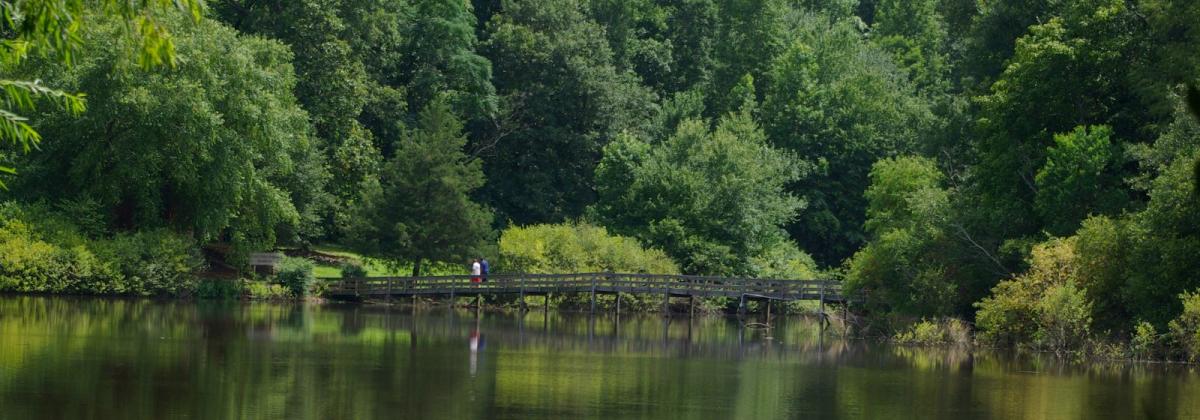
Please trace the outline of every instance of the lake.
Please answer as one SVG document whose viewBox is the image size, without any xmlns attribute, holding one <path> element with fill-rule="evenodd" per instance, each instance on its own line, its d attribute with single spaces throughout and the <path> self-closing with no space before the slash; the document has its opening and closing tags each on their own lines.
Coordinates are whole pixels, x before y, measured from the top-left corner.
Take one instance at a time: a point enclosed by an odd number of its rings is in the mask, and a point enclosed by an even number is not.
<svg viewBox="0 0 1200 420">
<path fill-rule="evenodd" d="M 924 349 L 839 339 L 810 317 L 778 317 L 772 330 L 745 328 L 736 318 L 716 316 L 596 315 L 534 311 L 526 313 L 347 305 L 193 302 L 17 296 L 0 296 L 0 419 L 132 419 L 139 418 L 248 419 L 463 419 L 486 418 L 521 419 L 645 418 L 652 419 L 759 419 L 796 418 L 943 419 L 992 418 L 1055 419 L 1200 418 L 1200 375 L 1195 366 L 1152 364 L 1063 364 L 1051 357 L 953 348 Z"/>
</svg>

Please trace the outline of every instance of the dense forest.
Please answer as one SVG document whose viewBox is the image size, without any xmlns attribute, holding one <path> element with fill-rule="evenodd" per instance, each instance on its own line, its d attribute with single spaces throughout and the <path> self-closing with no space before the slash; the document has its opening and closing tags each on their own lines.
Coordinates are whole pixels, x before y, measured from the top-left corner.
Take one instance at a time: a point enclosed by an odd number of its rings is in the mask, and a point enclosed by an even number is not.
<svg viewBox="0 0 1200 420">
<path fill-rule="evenodd" d="M 240 0 L 115 2 L 3 0 L 1 163 L 7 170 L 0 234 L 0 289 L 155 293 L 144 263 L 172 256 L 175 277 L 199 258 L 200 247 L 224 243 L 234 264 L 249 251 L 336 243 L 368 256 L 420 267 L 498 253 L 497 270 L 513 255 L 538 247 L 541 258 L 597 269 L 667 267 L 684 273 L 790 278 L 828 276 L 842 279 L 848 291 L 868 293 L 871 313 L 973 319 L 988 340 L 1075 347 L 1084 339 L 1198 330 L 1200 315 L 1200 205 L 1194 183 L 1200 172 L 1200 122 L 1188 113 L 1188 86 L 1200 80 L 1200 3 L 1182 0 L 440 0 Z M 617 247 L 600 259 L 582 262 L 555 253 L 599 253 L 596 248 Z M 621 257 L 647 259 L 646 264 L 625 264 Z M 568 241 L 573 232 L 597 238 Z"/>
</svg>

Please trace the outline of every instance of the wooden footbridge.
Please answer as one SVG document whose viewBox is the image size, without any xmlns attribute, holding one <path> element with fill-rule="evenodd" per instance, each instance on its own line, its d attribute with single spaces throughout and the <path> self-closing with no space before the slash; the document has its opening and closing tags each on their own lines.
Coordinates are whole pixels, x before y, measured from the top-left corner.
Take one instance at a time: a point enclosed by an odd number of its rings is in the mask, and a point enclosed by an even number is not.
<svg viewBox="0 0 1200 420">
<path fill-rule="evenodd" d="M 413 277 L 371 277 L 335 279 L 325 294 L 328 298 L 346 300 L 383 299 L 422 296 L 491 295 L 520 295 L 522 304 L 526 295 L 578 294 L 582 293 L 591 294 L 591 311 L 595 311 L 597 295 L 617 295 L 616 304 L 619 312 L 621 293 L 662 295 L 665 313 L 671 297 L 689 297 L 693 302 L 696 297 L 730 297 L 739 299 L 739 311 L 744 310 L 747 301 L 785 301 L 808 300 L 830 303 L 847 304 L 850 299 L 843 295 L 840 282 L 828 280 L 779 280 L 678 275 L 611 273 L 577 273 L 570 274 L 491 274 L 483 281 L 475 283 L 469 275 Z"/>
</svg>

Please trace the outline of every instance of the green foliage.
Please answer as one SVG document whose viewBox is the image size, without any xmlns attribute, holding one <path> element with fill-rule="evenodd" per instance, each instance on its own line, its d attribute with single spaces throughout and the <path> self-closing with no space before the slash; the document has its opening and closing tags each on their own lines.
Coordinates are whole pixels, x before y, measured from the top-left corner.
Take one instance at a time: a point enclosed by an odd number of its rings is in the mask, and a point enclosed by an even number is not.
<svg viewBox="0 0 1200 420">
<path fill-rule="evenodd" d="M 871 184 L 865 193 L 868 203 L 865 227 L 872 240 L 847 261 L 845 289 L 851 293 L 864 293 L 871 296 L 870 304 L 881 310 L 924 316 L 949 315 L 959 309 L 962 280 L 955 278 L 957 258 L 954 252 L 956 244 L 951 234 L 949 191 L 943 188 L 944 177 L 931 159 L 917 157 L 902 157 L 881 160 L 874 165 L 870 174 Z"/>
<path fill-rule="evenodd" d="M 31 55 L 51 57 L 56 64 L 72 65 L 74 55 L 85 46 L 80 32 L 94 24 L 93 19 L 103 16 L 111 17 L 126 23 L 126 31 L 121 35 L 132 35 L 138 43 L 136 55 L 140 64 L 144 67 L 176 63 L 174 54 L 175 46 L 170 34 L 156 15 L 162 9 L 173 7 L 190 12 L 193 19 L 199 20 L 203 7 L 203 0 L 145 0 L 137 2 L 110 0 L 92 2 L 81 0 L 26 0 L 0 3 L 0 33 L 6 34 L 0 44 L 0 73 L 11 74 L 12 67 L 19 65 Z M 28 118 L 19 114 L 35 111 L 37 101 L 48 101 L 72 115 L 81 114 L 85 107 L 83 94 L 76 94 L 43 85 L 40 80 L 18 80 L 0 77 L 0 144 L 10 143 L 19 146 L 26 154 L 40 143 L 42 136 L 30 123 Z M 15 169 L 0 165 L 0 174 L 15 174 Z M 7 189 L 7 185 L 0 180 L 0 189 Z"/>
<path fill-rule="evenodd" d="M 191 233 L 202 242 L 226 237 L 241 249 L 273 245 L 277 227 L 297 224 L 299 205 L 282 185 L 299 184 L 311 190 L 322 190 L 320 173 L 296 171 L 297 166 L 308 167 L 314 156 L 307 135 L 307 119 L 290 94 L 294 83 L 287 49 L 272 41 L 245 36 L 212 21 L 204 20 L 195 25 L 168 21 L 179 49 L 179 64 L 172 70 L 144 70 L 126 65 L 124 55 L 129 43 L 116 35 L 121 29 L 120 22 L 106 22 L 85 30 L 81 35 L 96 46 L 71 69 L 47 77 L 56 84 L 93 93 L 90 112 L 78 118 L 68 115 L 49 115 L 40 122 L 41 131 L 56 138 L 35 160 L 37 169 L 25 188 L 32 194 L 50 197 L 95 200 L 114 227 L 127 229 L 165 226 Z M 44 190 L 41 185 L 57 185 L 53 191 Z"/>
<path fill-rule="evenodd" d="M 1122 180 L 1114 170 L 1119 166 L 1116 157 L 1118 153 L 1109 139 L 1112 132 L 1107 126 L 1084 127 L 1080 126 L 1069 133 L 1054 135 L 1054 145 L 1047 149 L 1045 163 L 1037 173 L 1035 179 L 1036 188 L 1035 208 L 1047 230 L 1052 234 L 1062 235 L 1071 233 L 1079 227 L 1079 222 L 1091 214 L 1111 214 L 1117 212 L 1128 199 L 1121 187 Z"/>
<path fill-rule="evenodd" d="M 119 235 L 106 239 L 91 239 L 80 234 L 70 222 L 55 214 L 36 207 L 19 208 L 9 204 L 4 207 L 0 227 L 0 291 L 158 296 L 187 296 L 196 289 L 195 273 L 203 266 L 196 246 L 190 239 L 165 231 L 150 231 Z"/>
<path fill-rule="evenodd" d="M 339 13 L 342 1 L 319 1 L 309 0 L 278 2 L 251 0 L 223 0 L 214 5 L 215 15 L 223 21 L 246 33 L 263 35 L 279 40 L 290 48 L 294 58 L 295 69 L 286 69 L 290 82 L 288 89 L 294 92 L 296 100 L 310 116 L 317 140 L 331 174 L 331 189 L 341 200 L 349 200 L 356 194 L 358 185 L 373 174 L 380 158 L 371 133 L 357 119 L 372 96 L 373 90 L 365 67 L 345 33 L 351 29 Z M 386 48 L 388 44 L 380 42 L 380 47 Z"/>
<path fill-rule="evenodd" d="M 947 35 L 944 23 L 937 9 L 939 0 L 880 0 L 875 3 L 875 13 L 871 35 L 879 37 L 876 42 L 884 49 L 892 53 L 896 63 L 907 71 L 909 78 L 925 94 L 937 94 L 946 89 L 946 79 L 949 68 L 948 60 L 944 52 Z"/>
<path fill-rule="evenodd" d="M 1161 328 L 1183 310 L 1175 296 L 1180 293 L 1200 287 L 1200 280 L 1195 275 L 1200 267 L 1200 200 L 1190 184 L 1192 160 L 1198 155 L 1193 151 L 1190 158 L 1179 158 L 1162 170 L 1149 191 L 1150 198 L 1145 210 L 1133 216 L 1128 235 L 1135 245 L 1129 248 L 1130 258 L 1127 263 L 1126 282 L 1122 289 L 1124 302 L 1133 316 L 1150 322 Z"/>
<path fill-rule="evenodd" d="M 872 164 L 881 158 L 917 152 L 921 137 L 932 132 L 937 123 L 927 103 L 915 95 L 913 88 L 893 65 L 879 65 L 888 61 L 888 54 L 863 40 L 855 27 L 847 21 L 829 22 L 816 16 L 798 20 L 795 37 L 773 60 L 765 77 L 767 86 L 761 114 L 767 136 L 774 146 L 787 150 L 814 167 L 815 171 L 790 186 L 790 191 L 808 201 L 808 207 L 788 229 L 793 237 L 823 264 L 832 265 L 851 255 L 866 239 L 861 229 L 866 202 L 862 194 L 869 182 L 868 173 Z"/>
<path fill-rule="evenodd" d="M 345 263 L 341 265 L 340 274 L 342 278 L 358 278 L 367 277 L 368 273 L 366 269 L 361 264 L 355 263 Z"/>
<path fill-rule="evenodd" d="M 122 280 L 122 288 L 114 291 L 118 293 L 146 295 L 185 295 L 196 289 L 197 285 L 196 271 L 203 265 L 196 244 L 190 239 L 166 230 L 149 230 L 127 234 L 120 234 L 109 240 L 99 241 L 96 254 L 103 260 L 112 262 L 111 266 Z"/>
<path fill-rule="evenodd" d="M 792 218 L 802 202 L 784 191 L 785 184 L 798 176 L 798 170 L 788 155 L 768 146 L 762 132 L 746 113 L 738 113 L 723 118 L 712 132 L 703 121 L 689 120 L 683 122 L 673 135 L 653 146 L 630 136 L 625 136 L 605 148 L 605 157 L 595 173 L 600 201 L 594 211 L 601 223 L 617 232 L 635 237 L 652 246 L 659 247 L 681 263 L 686 273 L 757 275 L 753 257 L 766 255 L 777 244 L 788 240 L 780 227 Z"/>
<path fill-rule="evenodd" d="M 495 92 L 492 82 L 492 67 L 489 61 L 476 53 L 476 17 L 472 12 L 470 2 L 459 0 L 422 0 L 413 2 L 415 15 L 407 49 L 410 53 L 409 64 L 404 77 L 407 81 L 408 103 L 412 110 L 420 110 L 443 95 L 459 114 L 482 119 L 492 117 L 497 111 Z"/>
<path fill-rule="evenodd" d="M 276 275 L 276 281 L 288 290 L 291 295 L 295 297 L 308 297 L 318 282 L 313 273 L 314 269 L 314 265 L 311 261 L 301 258 L 292 258 L 288 257 L 283 259 L 278 268 L 278 272 Z"/>
<path fill-rule="evenodd" d="M 980 339 L 997 344 L 1025 344 L 1062 354 L 1080 349 L 1090 332 L 1092 307 L 1084 292 L 1077 284 L 1079 261 L 1076 252 L 1076 239 L 1056 239 L 1033 247 L 1029 271 L 1014 279 L 1002 281 L 993 289 L 993 293 L 976 304 L 979 309 L 976 320 Z"/>
<path fill-rule="evenodd" d="M 951 318 L 940 320 L 928 320 L 924 319 L 908 326 L 895 334 L 891 339 L 897 343 L 907 345 L 926 345 L 955 344 L 966 345 L 971 343 L 970 327 L 963 321 Z"/>
<path fill-rule="evenodd" d="M 1090 331 L 1092 309 L 1083 291 L 1072 282 L 1054 285 L 1045 290 L 1036 304 L 1038 330 L 1034 339 L 1035 343 L 1041 347 L 1062 354 L 1080 348 Z"/>
<path fill-rule="evenodd" d="M 260 281 L 247 281 L 244 293 L 247 298 L 254 300 L 293 300 L 298 296 L 286 286 L 277 284 L 272 284 Z"/>
<path fill-rule="evenodd" d="M 754 91 L 762 93 L 769 81 L 761 76 L 768 74 L 772 61 L 786 46 L 786 17 L 789 6 L 782 0 L 717 0 L 718 11 L 712 50 L 714 62 L 711 81 L 707 89 L 710 93 L 708 97 L 708 117 L 717 118 L 740 109 L 745 102 L 745 96 L 735 88 L 749 75 L 753 83 L 757 79 Z"/>
<path fill-rule="evenodd" d="M 353 211 L 348 230 L 351 244 L 365 255 L 396 261 L 413 261 L 415 275 L 419 275 L 421 263 L 425 261 L 461 261 L 474 255 L 491 234 L 490 224 L 493 217 L 490 210 L 472 201 L 469 194 L 484 184 L 481 163 L 463 152 L 466 142 L 461 122 L 452 114 L 446 102 L 438 101 L 422 112 L 418 126 L 406 134 L 396 149 L 396 155 L 386 163 L 377 182 L 371 182 L 364 186 L 362 196 Z"/>
<path fill-rule="evenodd" d="M 1129 75 L 1131 67 L 1125 57 L 1139 47 L 1128 33 L 1135 17 L 1122 0 L 1097 0 L 1072 3 L 1056 16 L 1029 28 L 1028 33 L 1017 40 L 1014 54 L 997 81 L 990 86 L 989 94 L 976 98 L 981 108 L 979 122 L 982 138 L 976 146 L 980 161 L 972 181 L 979 196 L 978 206 L 989 209 L 990 217 L 981 220 L 986 232 L 1010 238 L 1038 233 L 1041 229 L 1034 205 L 1038 188 L 1036 173 L 1046 165 L 1048 151 L 1059 150 L 1063 159 L 1076 162 L 1064 166 L 1074 168 L 1090 165 L 1088 172 L 1097 173 L 1096 168 L 1111 151 L 1101 144 L 1104 137 L 1133 141 L 1146 141 L 1139 125 L 1156 121 L 1148 112 L 1151 104 L 1136 96 Z M 1066 142 L 1052 147 L 1052 133 L 1066 133 L 1083 124 L 1110 126 L 1112 131 L 1080 132 L 1058 139 Z M 1084 195 L 1101 195 L 1127 174 L 1108 172 L 1100 186 L 1082 189 Z M 1062 220 L 1050 220 L 1054 231 L 1071 228 L 1074 222 L 1086 216 L 1086 210 L 1071 209 Z M 1119 201 L 1102 203 L 1108 208 L 1122 208 L 1127 204 Z M 1045 214 L 1062 207 L 1047 202 Z M 1086 158 L 1067 157 L 1072 153 L 1088 153 Z"/>
<path fill-rule="evenodd" d="M 1179 295 L 1183 308 L 1179 316 L 1170 322 L 1168 326 L 1170 337 L 1177 349 L 1190 361 L 1194 362 L 1200 360 L 1200 292 L 1185 292 Z"/>
<path fill-rule="evenodd" d="M 1146 360 L 1154 359 L 1161 354 L 1162 336 L 1158 333 L 1153 325 L 1145 321 L 1141 321 L 1136 324 L 1134 331 L 1130 340 L 1130 353 L 1135 359 Z"/>
<path fill-rule="evenodd" d="M 633 238 L 611 235 L 605 228 L 579 223 L 568 223 L 552 225 L 537 225 L 525 227 L 509 227 L 502 232 L 499 242 L 500 259 L 495 262 L 494 272 L 551 274 L 558 273 L 604 272 L 678 274 L 680 268 L 663 252 L 656 249 L 646 249 Z"/>
<path fill-rule="evenodd" d="M 1135 246 L 1135 238 L 1128 221 L 1100 216 L 1086 219 L 1076 234 L 1075 247 L 1079 265 L 1078 284 L 1085 290 L 1089 300 L 1093 303 L 1095 325 L 1101 330 L 1105 329 L 1119 331 L 1128 328 L 1131 319 L 1129 309 L 1126 305 L 1124 291 L 1129 270 L 1130 252 Z"/>
<path fill-rule="evenodd" d="M 482 146 L 488 147 L 484 162 L 488 183 L 481 193 L 482 198 L 495 207 L 500 218 L 519 224 L 555 222 L 580 216 L 595 199 L 593 177 L 603 147 L 623 131 L 644 133 L 656 107 L 654 93 L 641 85 L 635 73 L 617 69 L 603 27 L 588 18 L 581 2 L 570 0 L 506 2 L 502 13 L 495 15 L 488 23 L 482 51 L 493 63 L 496 92 L 502 97 L 501 114 L 493 128 L 486 133 Z"/>
<path fill-rule="evenodd" d="M 202 299 L 225 300 L 231 300 L 241 298 L 245 291 L 240 280 L 214 279 L 200 280 L 195 293 L 195 296 Z"/>
</svg>

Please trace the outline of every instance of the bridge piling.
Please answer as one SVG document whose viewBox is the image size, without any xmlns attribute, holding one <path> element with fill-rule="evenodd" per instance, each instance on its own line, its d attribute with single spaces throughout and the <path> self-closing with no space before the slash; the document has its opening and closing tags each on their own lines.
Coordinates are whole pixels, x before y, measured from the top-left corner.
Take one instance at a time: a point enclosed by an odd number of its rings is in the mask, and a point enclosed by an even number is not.
<svg viewBox="0 0 1200 420">
<path fill-rule="evenodd" d="M 765 324 L 769 326 L 770 326 L 771 319 L 772 299 L 767 299 L 766 312 Z"/>
<path fill-rule="evenodd" d="M 592 278 L 591 293 L 591 306 L 590 313 L 595 315 L 596 307 L 596 278 L 594 277 Z"/>
<path fill-rule="evenodd" d="M 525 276 L 522 275 L 519 280 L 520 282 L 520 298 L 519 307 L 522 312 L 528 311 L 527 303 L 525 298 L 526 294 L 525 287 Z"/>
</svg>

